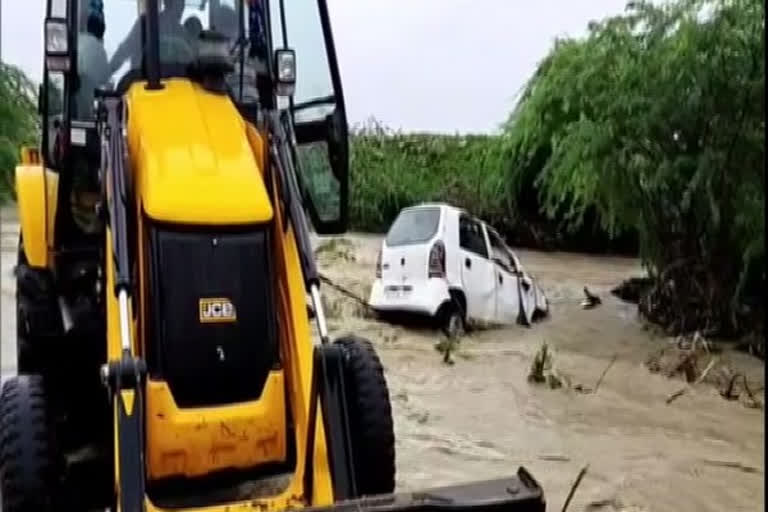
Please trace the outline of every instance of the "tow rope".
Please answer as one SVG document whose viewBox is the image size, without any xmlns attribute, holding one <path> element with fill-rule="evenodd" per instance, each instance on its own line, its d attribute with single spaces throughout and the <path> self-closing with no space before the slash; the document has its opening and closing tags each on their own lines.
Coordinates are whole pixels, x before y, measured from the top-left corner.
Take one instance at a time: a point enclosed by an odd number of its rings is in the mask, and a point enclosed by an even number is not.
<svg viewBox="0 0 768 512">
<path fill-rule="evenodd" d="M 336 283 L 332 280 L 326 276 L 318 273 L 318 276 L 321 281 L 337 291 L 360 304 L 370 310 L 373 310 L 372 306 L 365 300 L 355 293 L 344 287 Z"/>
</svg>

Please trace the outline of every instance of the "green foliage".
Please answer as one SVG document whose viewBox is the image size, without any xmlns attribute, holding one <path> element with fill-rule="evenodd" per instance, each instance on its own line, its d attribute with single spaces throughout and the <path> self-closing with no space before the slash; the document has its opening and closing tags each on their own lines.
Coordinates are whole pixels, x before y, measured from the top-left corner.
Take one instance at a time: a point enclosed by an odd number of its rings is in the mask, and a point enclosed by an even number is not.
<svg viewBox="0 0 768 512">
<path fill-rule="evenodd" d="M 373 120 L 353 130 L 351 136 L 350 168 L 350 219 L 354 229 L 379 232 L 387 229 L 401 208 L 423 201 L 443 201 L 467 208 L 485 218 L 502 220 L 506 213 L 504 165 L 504 153 L 498 137 L 483 135 L 466 135 L 410 134 L 391 131 Z"/>
<path fill-rule="evenodd" d="M 36 145 L 38 140 L 38 132 L 39 126 L 36 112 L 35 95 L 35 87 L 22 71 L 14 66 L 0 63 L 0 202 L 7 200 L 13 193 L 13 176 L 14 168 L 18 160 L 20 146 L 27 144 Z"/>
<path fill-rule="evenodd" d="M 583 226 L 585 214 L 596 211 L 602 227 L 613 236 L 634 228 L 638 231 L 643 259 L 665 289 L 647 309 L 691 307 L 693 320 L 680 323 L 679 315 L 668 315 L 680 330 L 692 326 L 728 331 L 737 327 L 737 302 L 749 277 L 764 280 L 764 10 L 758 0 L 683 0 L 663 5 L 630 1 L 624 14 L 591 24 L 587 39 L 559 41 L 528 84 L 522 100 L 505 125 L 505 144 L 510 153 L 510 195 L 517 202 L 525 183 L 537 187 L 541 206 L 550 217 L 564 220 L 571 229 Z"/>
</svg>

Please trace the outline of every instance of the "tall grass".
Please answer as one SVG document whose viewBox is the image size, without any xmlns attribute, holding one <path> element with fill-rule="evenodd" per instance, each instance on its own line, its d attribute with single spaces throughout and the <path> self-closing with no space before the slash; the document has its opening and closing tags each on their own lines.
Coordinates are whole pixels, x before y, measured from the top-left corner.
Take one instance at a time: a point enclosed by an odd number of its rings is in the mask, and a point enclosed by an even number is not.
<svg viewBox="0 0 768 512">
<path fill-rule="evenodd" d="M 445 135 L 397 132 L 383 126 L 374 119 L 365 124 L 354 128 L 351 133 L 350 176 L 350 219 L 352 229 L 377 232 L 386 230 L 401 208 L 420 202 L 441 201 L 469 209 L 478 215 L 500 221 L 506 217 L 507 210 L 505 189 L 503 149 L 499 137 L 487 135 Z"/>
</svg>

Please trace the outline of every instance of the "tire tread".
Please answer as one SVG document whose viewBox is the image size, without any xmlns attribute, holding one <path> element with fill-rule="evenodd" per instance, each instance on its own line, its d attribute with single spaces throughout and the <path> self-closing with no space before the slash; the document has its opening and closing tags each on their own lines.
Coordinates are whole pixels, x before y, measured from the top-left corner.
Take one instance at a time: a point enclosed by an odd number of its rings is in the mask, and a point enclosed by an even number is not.
<svg viewBox="0 0 768 512">
<path fill-rule="evenodd" d="M 389 493 L 394 492 L 396 471 L 395 464 L 395 439 L 390 396 L 382 364 L 371 341 L 355 336 L 346 336 L 335 341 L 344 348 L 346 359 L 346 384 L 348 407 L 353 449 L 355 454 L 354 460 L 357 488 L 359 496 Z"/>
</svg>

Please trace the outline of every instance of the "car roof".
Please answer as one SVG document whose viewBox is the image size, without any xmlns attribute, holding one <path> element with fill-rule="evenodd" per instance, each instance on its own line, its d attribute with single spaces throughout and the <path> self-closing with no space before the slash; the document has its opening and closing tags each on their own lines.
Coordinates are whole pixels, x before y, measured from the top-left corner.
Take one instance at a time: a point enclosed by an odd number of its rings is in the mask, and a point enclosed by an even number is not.
<svg viewBox="0 0 768 512">
<path fill-rule="evenodd" d="M 444 202 L 423 202 L 418 204 L 403 208 L 403 211 L 407 210 L 411 210 L 423 208 L 434 208 L 436 207 L 445 210 L 450 210 L 458 212 L 464 212 L 463 209 Z"/>
</svg>

